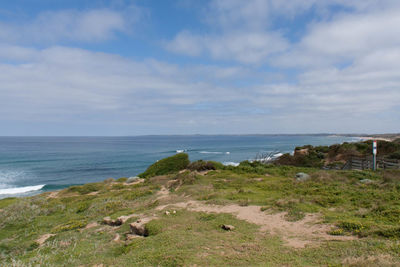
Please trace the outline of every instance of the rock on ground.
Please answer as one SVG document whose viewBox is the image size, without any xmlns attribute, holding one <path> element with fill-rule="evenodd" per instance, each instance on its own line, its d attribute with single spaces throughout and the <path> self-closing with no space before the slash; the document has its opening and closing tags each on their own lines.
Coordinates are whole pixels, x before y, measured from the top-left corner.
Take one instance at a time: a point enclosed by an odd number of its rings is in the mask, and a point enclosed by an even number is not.
<svg viewBox="0 0 400 267">
<path fill-rule="evenodd" d="M 143 236 L 148 236 L 148 231 L 143 223 L 139 222 L 133 222 L 135 223 L 131 223 L 130 226 L 131 233 L 136 235 Z"/>
<path fill-rule="evenodd" d="M 134 177 L 129 177 L 126 182 L 127 183 L 132 183 L 138 180 L 139 178 L 140 180 L 140 178 L 136 176 Z"/>
<path fill-rule="evenodd" d="M 306 174 L 307 173 L 299 172 L 301 173 L 297 173 L 295 178 L 296 178 L 297 181 L 305 181 L 310 179 L 311 178 L 310 175 Z"/>
<path fill-rule="evenodd" d="M 225 224 L 221 226 L 221 228 L 227 231 L 231 231 L 235 229 L 235 227 L 231 225 L 227 225 Z"/>
</svg>

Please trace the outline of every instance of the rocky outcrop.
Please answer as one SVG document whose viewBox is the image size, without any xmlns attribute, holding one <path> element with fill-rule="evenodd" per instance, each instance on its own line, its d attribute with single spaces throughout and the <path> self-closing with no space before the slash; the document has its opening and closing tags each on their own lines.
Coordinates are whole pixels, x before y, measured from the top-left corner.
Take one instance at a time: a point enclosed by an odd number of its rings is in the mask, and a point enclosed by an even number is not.
<svg viewBox="0 0 400 267">
<path fill-rule="evenodd" d="M 145 236 L 145 238 L 149 234 L 147 229 L 145 225 L 142 221 L 139 220 L 135 222 L 130 224 L 130 229 L 131 233 L 137 235 L 141 236 Z"/>
<path fill-rule="evenodd" d="M 103 218 L 103 223 L 107 225 L 114 226 L 119 226 L 126 222 L 130 217 L 131 216 L 121 216 L 117 218 L 118 219 L 113 220 L 109 217 L 107 217 Z"/>
</svg>

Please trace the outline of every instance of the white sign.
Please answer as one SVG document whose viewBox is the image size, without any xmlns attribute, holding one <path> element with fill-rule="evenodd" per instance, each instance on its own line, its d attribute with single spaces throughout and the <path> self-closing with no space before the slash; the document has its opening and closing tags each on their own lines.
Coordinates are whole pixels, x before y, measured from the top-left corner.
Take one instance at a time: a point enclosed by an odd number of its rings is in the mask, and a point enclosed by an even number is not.
<svg viewBox="0 0 400 267">
<path fill-rule="evenodd" d="M 373 154 L 376 155 L 377 155 L 377 141 L 373 141 Z"/>
</svg>

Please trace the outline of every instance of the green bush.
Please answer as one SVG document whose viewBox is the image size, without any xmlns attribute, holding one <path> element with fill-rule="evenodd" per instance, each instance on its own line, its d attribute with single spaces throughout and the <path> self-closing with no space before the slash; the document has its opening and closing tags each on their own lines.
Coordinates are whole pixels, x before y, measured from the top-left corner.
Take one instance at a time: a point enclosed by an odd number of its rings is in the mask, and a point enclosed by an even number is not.
<svg viewBox="0 0 400 267">
<path fill-rule="evenodd" d="M 90 202 L 80 202 L 82 203 L 78 203 L 80 204 L 78 205 L 76 213 L 81 213 L 87 210 L 90 206 Z"/>
<path fill-rule="evenodd" d="M 187 166 L 188 169 L 192 171 L 200 171 L 215 170 L 217 169 L 216 165 L 214 162 L 208 161 L 199 160 L 191 163 Z"/>
<path fill-rule="evenodd" d="M 400 238 L 400 228 L 398 227 L 394 227 L 396 228 L 390 228 L 382 230 L 377 231 L 376 234 L 377 234 L 384 237 L 389 238 Z"/>
<path fill-rule="evenodd" d="M 144 172 L 138 175 L 139 177 L 144 178 L 152 177 L 160 175 L 164 175 L 169 174 L 185 169 L 190 163 L 188 155 L 185 153 L 180 153 L 173 156 L 166 158 L 160 160 L 148 167 L 148 169 Z"/>
<path fill-rule="evenodd" d="M 338 236 L 344 235 L 344 233 L 343 229 L 337 228 L 339 229 L 334 229 L 328 232 L 328 234 Z"/>
<path fill-rule="evenodd" d="M 365 228 L 361 223 L 348 221 L 342 221 L 344 222 L 340 222 L 337 226 L 338 228 L 344 230 L 342 231 L 349 232 L 354 234 L 358 234 Z"/>
<path fill-rule="evenodd" d="M 52 232 L 55 233 L 67 231 L 78 229 L 85 227 L 87 225 L 87 221 L 85 220 L 72 220 L 64 224 L 60 225 L 57 226 L 52 229 Z"/>
<path fill-rule="evenodd" d="M 145 225 L 146 231 L 147 229 L 148 236 L 153 236 L 158 234 L 162 232 L 163 226 L 161 221 L 157 220 L 153 220 L 149 222 Z"/>
<path fill-rule="evenodd" d="M 72 186 L 67 189 L 67 191 L 72 192 L 76 192 L 80 194 L 85 194 L 97 191 L 99 191 L 102 187 L 100 184 L 96 183 L 90 183 L 80 186 Z"/>
<path fill-rule="evenodd" d="M 400 159 L 400 151 L 396 151 L 398 152 L 395 152 L 389 155 L 388 158 L 391 159 Z"/>
<path fill-rule="evenodd" d="M 120 190 L 126 187 L 122 184 L 115 184 L 113 185 L 112 185 L 111 189 L 116 190 Z"/>
<path fill-rule="evenodd" d="M 125 177 L 122 177 L 118 179 L 115 181 L 122 183 L 127 181 L 129 179 Z"/>
</svg>

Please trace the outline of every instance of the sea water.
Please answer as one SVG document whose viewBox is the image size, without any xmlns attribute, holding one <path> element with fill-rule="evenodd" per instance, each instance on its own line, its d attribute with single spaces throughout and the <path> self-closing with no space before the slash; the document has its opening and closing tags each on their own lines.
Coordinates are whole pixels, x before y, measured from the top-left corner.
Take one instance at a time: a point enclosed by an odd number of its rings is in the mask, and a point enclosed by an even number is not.
<svg viewBox="0 0 400 267">
<path fill-rule="evenodd" d="M 160 159 L 182 152 L 188 153 L 191 161 L 200 159 L 218 161 L 228 165 L 235 165 L 244 160 L 253 160 L 257 154 L 270 153 L 274 154 L 292 152 L 295 147 L 308 144 L 315 145 L 328 145 L 339 143 L 357 141 L 355 137 L 328 136 L 280 135 L 193 135 L 191 136 L 147 136 L 125 137 L 0 137 L 0 198 L 15 196 L 30 195 L 63 188 L 73 185 L 101 181 L 110 177 L 117 178 L 134 176 L 142 172 L 151 164 Z"/>
</svg>

